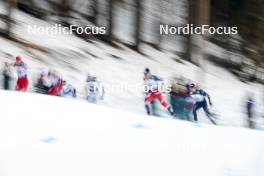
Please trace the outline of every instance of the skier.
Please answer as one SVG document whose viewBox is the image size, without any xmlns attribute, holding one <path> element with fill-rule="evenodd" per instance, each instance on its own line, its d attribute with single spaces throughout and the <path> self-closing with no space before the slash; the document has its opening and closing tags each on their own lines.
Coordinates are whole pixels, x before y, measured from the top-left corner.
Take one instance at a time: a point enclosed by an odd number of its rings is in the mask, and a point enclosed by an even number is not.
<svg viewBox="0 0 264 176">
<path fill-rule="evenodd" d="M 22 61 L 22 57 L 20 56 L 16 56 L 16 63 L 15 61 L 14 66 L 16 69 L 18 80 L 17 78 L 16 89 L 18 91 L 25 91 L 23 92 L 27 91 L 28 85 L 27 69 L 27 65 Z"/>
<path fill-rule="evenodd" d="M 103 99 L 104 95 L 104 88 L 103 86 L 92 73 L 88 73 L 87 79 L 86 82 L 87 82 L 86 85 L 86 91 L 87 101 L 90 103 L 96 104 L 98 100 L 98 98 Z"/>
<path fill-rule="evenodd" d="M 48 76 L 48 77 L 50 81 L 51 85 L 48 91 L 48 95 L 57 96 L 59 96 L 62 90 L 63 86 L 63 82 L 61 76 L 55 71 L 49 71 Z"/>
<path fill-rule="evenodd" d="M 150 103 L 149 108 L 150 109 L 151 109 L 153 115 L 157 115 L 156 108 L 157 110 L 157 102 L 154 100 Z M 147 74 L 150 70 L 148 69 L 150 68 L 146 68 L 143 73 L 144 74 L 143 79 L 144 83 L 145 82 Z M 149 95 L 148 94 L 148 92 L 145 92 L 145 96 Z"/>
<path fill-rule="evenodd" d="M 48 94 L 48 90 L 50 89 L 50 84 L 49 80 L 47 76 L 48 76 L 48 71 L 44 70 L 42 70 L 38 77 L 37 82 L 35 85 L 36 92 L 42 94 Z"/>
<path fill-rule="evenodd" d="M 147 87 L 147 90 L 144 90 L 148 93 L 147 94 L 145 98 L 145 107 L 148 115 L 150 115 L 151 114 L 150 109 L 150 107 L 149 107 L 152 101 L 157 100 L 161 103 L 162 106 L 168 110 L 171 115 L 173 115 L 173 112 L 171 108 L 167 103 L 163 97 L 160 91 L 162 79 L 156 76 L 152 75 L 149 69 L 147 67 L 145 70 L 145 80 L 144 84 L 146 89 Z"/>
<path fill-rule="evenodd" d="M 64 80 L 63 83 L 63 88 L 61 92 L 61 97 L 70 98 L 76 98 L 77 94 L 76 96 L 76 90 L 71 84 Z"/>
<path fill-rule="evenodd" d="M 253 96 L 250 94 L 249 94 L 246 101 L 246 109 L 248 120 L 248 127 L 254 129 L 255 127 L 254 121 L 253 120 L 254 112 L 255 102 Z"/>
<path fill-rule="evenodd" d="M 4 64 L 4 68 L 2 73 L 3 75 L 3 86 L 4 90 L 10 90 L 10 83 L 12 76 L 11 68 L 10 67 L 10 63 L 9 65 L 6 61 Z"/>
<path fill-rule="evenodd" d="M 208 104 L 206 98 L 208 99 L 210 106 L 212 106 L 213 105 L 211 100 L 210 95 L 203 90 L 193 84 L 193 88 L 195 88 L 197 89 L 193 92 L 191 92 L 191 97 L 196 101 L 195 106 L 193 112 L 195 122 L 196 121 L 198 121 L 197 115 L 197 111 L 201 108 L 203 108 L 203 109 L 206 114 L 206 115 L 211 122 L 216 125 L 216 122 L 211 118 L 215 116 L 210 112 L 208 108 Z"/>
<path fill-rule="evenodd" d="M 173 78 L 172 85 L 171 84 L 170 101 L 171 107 L 173 108 L 174 116 L 182 120 L 186 120 L 190 121 L 192 118 L 193 114 L 193 110 L 195 103 L 195 102 L 191 96 L 190 95 L 191 90 L 189 86 L 189 89 L 188 89 L 185 83 L 186 82 L 185 78 L 181 77 L 179 78 L 175 77 L 177 78 Z"/>
</svg>

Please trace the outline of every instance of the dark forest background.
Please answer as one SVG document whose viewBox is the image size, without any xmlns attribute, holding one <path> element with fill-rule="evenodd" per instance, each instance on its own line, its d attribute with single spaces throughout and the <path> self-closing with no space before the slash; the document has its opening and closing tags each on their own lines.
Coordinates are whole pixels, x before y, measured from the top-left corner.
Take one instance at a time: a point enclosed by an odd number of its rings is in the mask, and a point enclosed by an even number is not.
<svg viewBox="0 0 264 176">
<path fill-rule="evenodd" d="M 264 22 L 264 3 L 260 0 L 159 0 L 58 0 L 2 0 L 6 6 L 6 10 L 0 14 L 0 20 L 6 24 L 5 27 L 0 29 L 1 36 L 17 42 L 23 43 L 30 47 L 38 47 L 33 44 L 27 43 L 16 38 L 12 32 L 12 26 L 15 22 L 12 18 L 12 13 L 14 9 L 18 9 L 40 19 L 52 22 L 59 22 L 66 26 L 73 24 L 81 26 L 88 25 L 100 26 L 102 25 L 107 26 L 107 35 L 84 36 L 86 35 L 77 36 L 86 40 L 101 40 L 114 46 L 118 43 L 123 43 L 138 52 L 144 54 L 144 52 L 141 48 L 141 44 L 147 44 L 152 46 L 158 50 L 172 52 L 184 59 L 197 65 L 202 67 L 202 62 L 198 62 L 196 58 L 199 55 L 201 59 L 209 60 L 229 70 L 236 75 L 243 81 L 249 81 L 264 82 L 264 38 L 263 34 Z M 160 24 L 181 25 L 192 24 L 197 25 L 208 24 L 211 26 L 237 26 L 239 35 L 223 35 L 197 36 L 193 35 L 181 36 L 169 36 L 159 35 L 157 30 Z M 225 52 L 221 56 L 208 52 L 203 44 L 204 41 L 214 44 L 220 47 Z M 122 33 L 119 29 L 124 30 L 126 38 L 122 38 Z M 181 47 L 177 47 L 179 43 Z"/>
</svg>

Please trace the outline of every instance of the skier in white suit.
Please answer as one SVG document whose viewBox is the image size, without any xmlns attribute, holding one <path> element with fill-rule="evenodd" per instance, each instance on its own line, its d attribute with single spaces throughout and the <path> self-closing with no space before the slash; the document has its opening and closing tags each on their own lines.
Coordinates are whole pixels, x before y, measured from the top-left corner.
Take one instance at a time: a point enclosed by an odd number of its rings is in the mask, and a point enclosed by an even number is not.
<svg viewBox="0 0 264 176">
<path fill-rule="evenodd" d="M 98 98 L 103 99 L 104 93 L 104 88 L 101 82 L 97 80 L 96 76 L 91 73 L 89 73 L 87 77 L 86 90 L 87 101 L 90 103 L 96 104 L 98 100 Z"/>
</svg>

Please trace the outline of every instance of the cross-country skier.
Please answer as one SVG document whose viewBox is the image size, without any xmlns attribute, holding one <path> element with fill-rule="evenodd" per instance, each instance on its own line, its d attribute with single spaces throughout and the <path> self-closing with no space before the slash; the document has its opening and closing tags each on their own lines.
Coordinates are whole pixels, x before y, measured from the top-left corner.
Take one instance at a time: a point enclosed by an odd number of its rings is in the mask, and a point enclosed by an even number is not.
<svg viewBox="0 0 264 176">
<path fill-rule="evenodd" d="M 173 111 L 172 110 L 168 104 L 163 97 L 160 88 L 161 90 L 161 87 L 162 79 L 156 76 L 152 75 L 149 69 L 147 67 L 145 70 L 145 81 L 144 83 L 146 90 L 145 90 L 147 94 L 145 98 L 145 107 L 148 115 L 150 115 L 151 114 L 150 109 L 150 107 L 149 107 L 152 101 L 157 100 L 161 103 L 162 106 L 168 110 L 171 115 L 173 115 Z"/>
<path fill-rule="evenodd" d="M 157 109 L 157 101 L 152 101 L 148 107 L 149 107 L 149 112 L 151 109 L 152 115 L 157 115 L 157 111 L 156 113 Z M 150 70 L 148 69 L 150 68 L 146 68 L 143 73 L 143 81 L 145 82 L 147 74 Z M 145 92 L 145 96 L 149 95 L 148 94 L 148 92 Z"/>
<path fill-rule="evenodd" d="M 3 75 L 3 86 L 4 90 L 10 90 L 10 82 L 12 78 L 12 72 L 10 67 L 10 63 L 9 65 L 6 61 L 4 64 L 4 68 L 2 73 Z"/>
<path fill-rule="evenodd" d="M 103 99 L 104 95 L 104 88 L 101 82 L 97 80 L 96 76 L 91 73 L 88 73 L 87 79 L 86 82 L 86 91 L 87 101 L 90 103 L 96 104 L 98 100 L 98 98 Z"/>
<path fill-rule="evenodd" d="M 61 97 L 70 98 L 76 98 L 77 94 L 76 95 L 76 90 L 71 84 L 64 80 L 63 83 L 63 88 L 61 92 Z"/>
<path fill-rule="evenodd" d="M 49 81 L 50 79 L 51 86 L 48 91 L 48 95 L 56 96 L 60 96 L 61 90 L 62 92 L 63 85 L 63 81 L 60 75 L 55 71 L 49 71 L 48 75 Z"/>
<path fill-rule="evenodd" d="M 203 109 L 206 114 L 206 115 L 210 121 L 214 124 L 216 124 L 216 122 L 212 119 L 214 115 L 209 111 L 207 100 L 208 99 L 210 106 L 212 106 L 212 102 L 209 94 L 205 92 L 205 91 L 201 89 L 198 86 L 192 85 L 197 88 L 196 89 L 194 92 L 192 92 L 191 96 L 195 101 L 196 102 L 195 105 L 193 112 L 195 122 L 196 121 L 198 121 L 197 115 L 197 111 L 201 108 L 203 108 Z"/>
<path fill-rule="evenodd" d="M 246 109 L 248 120 L 248 127 L 254 129 L 255 127 L 254 121 L 253 120 L 254 116 L 254 112 L 255 102 L 252 94 L 249 94 L 246 101 Z"/>
<path fill-rule="evenodd" d="M 14 66 L 16 69 L 18 80 L 17 78 L 16 89 L 18 91 L 25 91 L 23 92 L 27 91 L 28 85 L 27 69 L 27 65 L 22 61 L 22 57 L 20 56 L 16 56 L 16 60 L 14 64 Z"/>
<path fill-rule="evenodd" d="M 177 78 L 177 76 L 175 79 L 174 77 L 171 85 L 170 100 L 171 107 L 173 108 L 174 116 L 180 119 L 190 121 L 193 117 L 193 109 L 195 105 L 195 101 L 193 99 L 190 95 L 191 90 L 191 86 L 190 85 L 186 86 L 186 82 L 185 78 L 181 77 Z"/>
<path fill-rule="evenodd" d="M 48 94 L 48 92 L 50 88 L 50 82 L 48 78 L 48 70 L 44 69 L 43 69 L 39 75 L 37 79 L 37 81 L 35 85 L 36 92 L 42 94 Z"/>
</svg>

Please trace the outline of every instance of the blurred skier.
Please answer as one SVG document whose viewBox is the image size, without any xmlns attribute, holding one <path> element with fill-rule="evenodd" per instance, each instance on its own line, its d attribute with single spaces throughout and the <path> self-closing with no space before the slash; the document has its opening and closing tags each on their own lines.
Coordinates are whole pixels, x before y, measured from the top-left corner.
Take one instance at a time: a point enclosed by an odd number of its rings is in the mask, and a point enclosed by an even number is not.
<svg viewBox="0 0 264 176">
<path fill-rule="evenodd" d="M 102 84 L 97 80 L 96 76 L 91 73 L 88 73 L 87 79 L 86 82 L 87 82 L 86 85 L 86 91 L 87 101 L 90 103 L 96 104 L 98 100 L 98 98 L 103 99 L 104 95 L 104 88 Z"/>
<path fill-rule="evenodd" d="M 16 89 L 18 91 L 27 91 L 28 85 L 27 69 L 27 65 L 22 61 L 22 57 L 20 56 L 16 56 L 16 60 L 14 64 L 14 66 L 16 69 L 18 80 L 17 78 Z"/>
<path fill-rule="evenodd" d="M 147 94 L 145 98 L 145 107 L 148 115 L 150 115 L 151 114 L 150 107 L 149 107 L 152 101 L 157 100 L 161 103 L 162 106 L 168 110 L 171 115 L 173 115 L 173 112 L 171 108 L 165 100 L 162 95 L 160 91 L 162 79 L 156 76 L 152 75 L 149 69 L 147 67 L 145 70 L 145 80 L 144 84 L 146 89 L 147 87 Z"/>
<path fill-rule="evenodd" d="M 60 75 L 55 71 L 49 71 L 48 76 L 49 82 L 50 80 L 51 85 L 48 91 L 48 95 L 56 96 L 60 96 L 61 92 L 63 88 L 63 81 Z"/>
<path fill-rule="evenodd" d="M 3 75 L 3 86 L 4 90 L 10 90 L 10 82 L 12 78 L 12 72 L 10 67 L 10 63 L 9 65 L 6 61 L 4 64 L 4 68 L 2 73 Z"/>
<path fill-rule="evenodd" d="M 246 101 L 246 109 L 248 121 L 248 127 L 254 129 L 255 127 L 254 121 L 253 120 L 254 116 L 254 112 L 255 102 L 253 96 L 254 95 L 249 94 Z"/>
<path fill-rule="evenodd" d="M 71 84 L 64 80 L 63 83 L 63 88 L 61 92 L 61 96 L 60 94 L 61 97 L 70 98 L 76 98 L 77 96 L 76 90 Z"/>
<path fill-rule="evenodd" d="M 193 92 L 191 92 L 191 97 L 196 101 L 195 106 L 193 112 L 195 122 L 196 121 L 198 121 L 197 115 L 197 111 L 201 108 L 203 108 L 204 111 L 209 120 L 214 124 L 216 124 L 217 123 L 213 120 L 214 114 L 209 111 L 208 104 L 206 98 L 208 99 L 210 106 L 212 106 L 213 105 L 211 100 L 210 95 L 203 90 L 193 84 L 193 87 L 196 87 L 196 90 Z"/>
<path fill-rule="evenodd" d="M 177 78 L 176 76 L 173 80 L 171 85 L 170 100 L 171 107 L 173 108 L 174 116 L 182 120 L 186 120 L 190 121 L 193 117 L 193 109 L 195 105 L 195 101 L 190 95 L 191 90 L 191 86 L 187 88 L 186 83 L 186 79 L 182 77 Z"/>
<path fill-rule="evenodd" d="M 152 115 L 158 115 L 157 110 L 157 101 L 154 100 L 150 103 L 149 108 L 149 112 L 150 110 L 151 108 Z M 148 69 L 150 68 L 146 68 L 143 73 L 144 74 L 143 79 L 144 83 L 145 82 L 147 74 L 150 70 Z M 146 97 L 148 94 L 148 92 L 146 92 L 145 95 Z"/>
<path fill-rule="evenodd" d="M 46 70 L 42 70 L 37 79 L 37 83 L 35 85 L 36 92 L 42 94 L 48 94 L 48 92 L 50 88 L 50 83 L 48 77 L 48 71 Z"/>
</svg>

